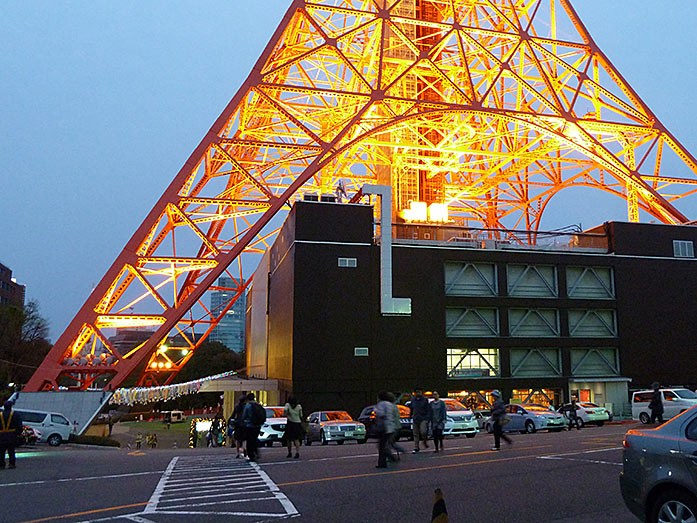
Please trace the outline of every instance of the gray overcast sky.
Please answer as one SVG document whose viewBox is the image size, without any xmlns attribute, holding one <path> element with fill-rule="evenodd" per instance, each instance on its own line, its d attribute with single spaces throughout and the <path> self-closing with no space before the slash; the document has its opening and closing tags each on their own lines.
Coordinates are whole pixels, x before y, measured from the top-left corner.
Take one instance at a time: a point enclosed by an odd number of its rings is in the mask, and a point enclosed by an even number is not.
<svg viewBox="0 0 697 523">
<path fill-rule="evenodd" d="M 291 0 L 119 1 L 96 0 L 90 1 L 31 0 L 4 3 L 0 23 L 0 196 L 0 261 L 12 269 L 18 281 L 27 285 L 27 298 L 38 300 L 44 316 L 50 321 L 52 340 L 60 334 L 208 129 L 245 79 L 288 6 Z M 597 43 L 658 117 L 693 154 L 697 153 L 695 89 L 697 74 L 694 50 L 697 2 L 680 0 L 576 0 L 572 2 Z M 626 205 L 596 193 L 579 215 L 550 215 L 549 228 L 580 222 L 585 228 L 610 219 L 626 220 Z M 680 209 L 692 218 L 697 218 L 697 209 Z"/>
</svg>

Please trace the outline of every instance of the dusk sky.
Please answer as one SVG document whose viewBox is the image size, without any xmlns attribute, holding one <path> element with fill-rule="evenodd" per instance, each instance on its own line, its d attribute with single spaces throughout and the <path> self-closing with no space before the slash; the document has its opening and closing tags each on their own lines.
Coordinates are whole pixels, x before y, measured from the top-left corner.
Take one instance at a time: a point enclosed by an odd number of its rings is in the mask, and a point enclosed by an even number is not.
<svg viewBox="0 0 697 523">
<path fill-rule="evenodd" d="M 12 269 L 18 282 L 27 285 L 27 299 L 37 299 L 43 316 L 49 320 L 52 341 L 59 336 L 198 143 L 243 82 L 287 9 L 291 0 L 219 0 L 184 2 L 179 0 L 63 2 L 36 1 L 4 3 L 0 26 L 0 153 L 4 166 L 0 180 L 0 261 Z M 693 154 L 697 154 L 697 137 L 695 133 L 697 70 L 694 47 L 697 2 L 641 0 L 575 0 L 573 4 L 596 42 L 661 121 Z M 627 220 L 626 204 L 599 193 L 583 193 L 585 200 L 576 215 L 555 215 L 549 228 L 581 223 L 586 228 L 612 219 Z M 697 219 L 697 208 L 687 208 L 677 207 L 690 218 Z"/>
</svg>

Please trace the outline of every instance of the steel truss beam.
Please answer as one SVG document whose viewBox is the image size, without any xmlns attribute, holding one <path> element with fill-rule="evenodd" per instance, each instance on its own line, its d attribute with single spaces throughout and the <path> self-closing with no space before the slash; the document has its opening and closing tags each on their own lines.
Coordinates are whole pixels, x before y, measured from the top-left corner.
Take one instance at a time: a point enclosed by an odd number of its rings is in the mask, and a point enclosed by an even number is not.
<svg viewBox="0 0 697 523">
<path fill-rule="evenodd" d="M 295 0 L 247 79 L 104 276 L 28 384 L 26 390 L 49 390 L 61 386 L 114 388 L 136 372 L 140 383 L 169 383 L 252 280 L 252 270 L 278 230 L 284 210 L 304 193 L 332 193 L 340 186 L 351 196 L 365 183 L 389 184 L 393 187 L 394 217 L 412 200 L 447 204 L 450 218 L 490 228 L 537 230 L 548 201 L 564 188 L 589 187 L 611 193 L 627 201 L 629 218 L 652 217 L 670 225 L 689 221 L 675 205 L 697 191 L 697 161 L 660 122 L 598 48 L 568 0 Z M 210 310 L 201 299 L 222 274 L 232 278 L 231 299 L 217 310 Z M 108 334 L 128 329 L 148 329 L 147 340 L 125 351 L 116 350 Z M 175 335 L 183 350 L 165 351 L 160 346 Z"/>
</svg>

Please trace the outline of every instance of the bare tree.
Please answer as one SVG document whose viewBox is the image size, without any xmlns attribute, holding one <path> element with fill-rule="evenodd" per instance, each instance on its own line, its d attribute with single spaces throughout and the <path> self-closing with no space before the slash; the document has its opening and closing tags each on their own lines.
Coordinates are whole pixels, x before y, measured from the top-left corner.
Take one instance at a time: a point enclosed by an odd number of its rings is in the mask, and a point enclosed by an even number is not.
<svg viewBox="0 0 697 523">
<path fill-rule="evenodd" d="M 48 323 L 39 313 L 38 302 L 30 301 L 23 308 L 10 305 L 0 306 L 0 386 L 5 386 L 9 383 L 26 383 L 52 346 L 47 339 L 48 331 Z"/>
</svg>

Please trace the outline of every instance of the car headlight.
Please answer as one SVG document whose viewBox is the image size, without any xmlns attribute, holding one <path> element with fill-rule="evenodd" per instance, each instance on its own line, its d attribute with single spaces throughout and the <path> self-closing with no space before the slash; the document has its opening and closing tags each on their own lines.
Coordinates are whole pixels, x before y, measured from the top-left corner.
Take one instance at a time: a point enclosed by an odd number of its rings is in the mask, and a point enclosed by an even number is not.
<svg viewBox="0 0 697 523">
<path fill-rule="evenodd" d="M 363 426 L 356 426 L 354 429 L 355 432 L 363 432 L 365 431 L 365 427 Z"/>
<path fill-rule="evenodd" d="M 449 416 L 446 416 L 446 421 L 452 422 L 456 421 L 451 417 Z"/>
<path fill-rule="evenodd" d="M 338 431 L 339 429 L 339 427 L 335 426 L 330 426 L 326 428 L 330 431 Z"/>
</svg>

